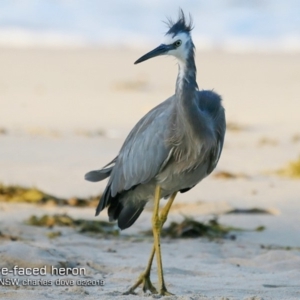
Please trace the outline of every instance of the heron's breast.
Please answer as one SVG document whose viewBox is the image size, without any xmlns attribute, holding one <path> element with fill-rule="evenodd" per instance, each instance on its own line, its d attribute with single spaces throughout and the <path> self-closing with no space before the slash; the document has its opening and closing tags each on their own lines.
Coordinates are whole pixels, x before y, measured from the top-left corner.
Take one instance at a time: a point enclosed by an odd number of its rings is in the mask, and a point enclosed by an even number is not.
<svg viewBox="0 0 300 300">
<path fill-rule="evenodd" d="M 161 172 L 156 176 L 156 180 L 159 185 L 164 189 L 173 192 L 182 189 L 190 187 L 200 182 L 203 178 L 207 176 L 207 172 L 209 163 L 207 159 L 206 150 L 200 147 L 198 149 L 186 151 L 180 148 L 181 152 L 174 149 L 173 153 L 168 162 Z"/>
</svg>

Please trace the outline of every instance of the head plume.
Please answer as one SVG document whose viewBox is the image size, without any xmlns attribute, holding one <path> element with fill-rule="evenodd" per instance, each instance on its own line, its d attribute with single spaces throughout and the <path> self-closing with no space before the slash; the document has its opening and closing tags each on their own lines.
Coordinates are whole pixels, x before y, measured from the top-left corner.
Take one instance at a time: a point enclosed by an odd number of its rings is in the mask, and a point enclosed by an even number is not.
<svg viewBox="0 0 300 300">
<path fill-rule="evenodd" d="M 189 33 L 193 28 L 193 24 L 191 15 L 189 13 L 189 21 L 187 21 L 187 18 L 186 18 L 182 9 L 179 9 L 179 14 L 178 19 L 175 23 L 172 19 L 168 19 L 166 23 L 168 25 L 169 29 L 167 33 L 165 34 L 171 34 L 174 36 L 180 32 L 184 32 Z"/>
</svg>

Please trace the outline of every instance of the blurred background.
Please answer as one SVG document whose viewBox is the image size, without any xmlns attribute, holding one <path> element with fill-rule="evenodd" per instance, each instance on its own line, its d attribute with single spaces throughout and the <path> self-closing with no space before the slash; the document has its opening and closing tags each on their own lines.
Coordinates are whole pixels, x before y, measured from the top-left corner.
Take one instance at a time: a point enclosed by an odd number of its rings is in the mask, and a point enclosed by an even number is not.
<svg viewBox="0 0 300 300">
<path fill-rule="evenodd" d="M 281 289 L 270 289 L 270 299 L 285 299 L 291 290 L 295 290 L 295 299 L 299 299 L 300 241 L 299 235 L 300 179 L 300 0 L 184 0 L 129 0 L 125 1 L 69 0 L 0 0 L 0 262 L 28 266 L 30 252 L 32 264 L 46 264 L 44 258 L 52 254 L 47 263 L 52 264 L 62 260 L 80 262 L 91 261 L 91 274 L 108 274 L 108 284 L 103 291 L 123 290 L 115 283 L 133 283 L 137 268 L 129 272 L 150 249 L 151 238 L 140 244 L 135 236 L 145 236 L 141 232 L 150 228 L 151 209 L 146 208 L 134 226 L 119 235 L 131 237 L 127 240 L 91 238 L 75 231 L 73 227 L 63 230 L 61 226 L 57 226 L 51 216 L 66 213 L 74 219 L 95 220 L 107 220 L 106 211 L 95 219 L 93 210 L 107 182 L 91 183 L 84 180 L 85 173 L 102 167 L 116 156 L 130 130 L 143 115 L 174 93 L 178 68 L 175 59 L 162 56 L 137 65 L 132 64 L 142 55 L 158 46 L 168 27 L 163 22 L 169 18 L 176 20 L 179 8 L 192 15 L 195 25 L 192 35 L 196 48 L 197 81 L 200 89 L 214 90 L 222 96 L 227 118 L 227 130 L 223 152 L 216 170 L 192 190 L 177 197 L 168 221 L 181 221 L 185 215 L 201 221 L 217 219 L 223 224 L 244 229 L 217 243 L 210 243 L 206 240 L 182 240 L 165 244 L 170 262 L 169 276 L 182 275 L 178 279 L 178 287 L 192 275 L 195 281 L 186 282 L 179 294 L 200 290 L 199 281 L 210 296 L 220 298 L 224 291 L 238 299 L 268 290 L 261 285 L 267 283 Z M 35 290 L 27 289 L 29 299 L 42 299 Z M 48 224 L 37 224 L 38 218 L 46 214 L 50 216 Z M 179 256 L 188 250 L 192 251 L 191 257 L 187 254 L 179 263 Z M 84 294 L 78 290 L 76 299 L 81 299 Z M 15 289 L 23 298 L 24 289 Z M 186 273 L 188 269 L 197 269 L 196 273 Z M 58 291 L 52 288 L 47 297 Z M 95 299 L 100 296 L 95 289 Z"/>
<path fill-rule="evenodd" d="M 174 17 L 177 13 L 179 7 L 192 14 L 196 25 L 193 35 L 198 49 L 222 49 L 230 51 L 300 51 L 300 21 L 299 17 L 300 5 L 299 1 L 293 0 L 282 1 L 278 0 L 246 0 L 186 1 L 172 0 L 160 1 L 142 1 L 135 0 L 125 1 L 112 1 L 108 2 L 92 0 L 88 1 L 76 0 L 46 0 L 42 1 L 34 0 L 5 0 L 0 2 L 0 44 L 4 46 L 27 47 L 41 46 L 46 47 L 120 46 L 137 47 L 156 42 L 159 35 L 166 31 L 159 20 L 165 21 L 165 17 Z"/>
<path fill-rule="evenodd" d="M 79 130 L 90 129 L 103 130 L 103 126 L 108 126 L 111 136 L 117 136 L 125 126 L 127 133 L 130 128 L 126 123 L 126 118 L 116 117 L 121 122 L 119 127 L 111 116 L 117 111 L 108 109 L 107 113 L 99 116 L 99 112 L 112 96 L 104 94 L 106 77 L 112 71 L 116 71 L 110 83 L 111 90 L 128 90 L 142 91 L 139 102 L 145 107 L 144 112 L 168 97 L 173 92 L 177 69 L 165 59 L 133 68 L 132 63 L 144 52 L 158 45 L 167 29 L 167 25 L 163 23 L 169 18 L 176 19 L 180 6 L 187 13 L 191 13 L 194 21 L 193 38 L 198 52 L 206 53 L 197 55 L 199 72 L 198 79 L 201 88 L 214 88 L 218 91 L 224 91 L 231 83 L 226 82 L 228 74 L 235 71 L 241 75 L 242 84 L 253 79 L 247 78 L 249 69 L 261 63 L 259 71 L 265 88 L 270 83 L 269 89 L 279 96 L 278 92 L 283 94 L 282 78 L 269 76 L 267 72 L 282 72 L 291 68 L 297 68 L 294 59 L 296 54 L 300 52 L 300 4 L 298 0 L 278 1 L 265 0 L 239 1 L 235 0 L 199 1 L 112 1 L 108 3 L 102 1 L 34 0 L 14 1 L 0 1 L 0 58 L 3 71 L 0 75 L 0 100 L 2 104 L 0 123 L 2 130 L 23 130 L 25 126 L 35 131 L 39 127 L 57 130 Z M 229 117 L 240 121 L 239 109 L 243 110 L 243 121 L 247 123 L 255 121 L 252 116 L 259 114 L 261 122 L 266 123 L 265 112 L 257 107 L 258 100 L 252 102 L 254 91 L 243 88 L 243 93 L 233 95 L 234 89 L 230 89 L 231 94 L 226 97 Z M 297 121 L 297 114 L 293 108 L 297 103 L 292 90 L 287 89 L 283 95 L 289 98 L 285 105 L 289 108 L 289 121 Z M 162 91 L 162 82 L 169 83 L 170 92 L 161 96 L 145 94 L 150 88 L 154 92 Z M 272 112 L 270 117 L 277 122 L 283 122 L 283 112 L 278 110 Z M 153 77 L 157 76 L 161 67 L 172 71 L 154 83 Z M 117 104 L 119 109 L 126 110 L 132 103 L 134 95 L 125 106 L 125 101 Z M 296 70 L 289 75 L 294 88 L 297 82 Z M 242 55 L 247 55 L 247 62 L 242 68 L 238 61 Z M 131 74 L 126 80 L 120 72 L 124 67 Z M 230 60 L 225 60 L 219 53 L 227 53 Z M 65 117 L 66 112 L 72 112 L 73 117 Z M 125 53 L 131 53 L 128 58 L 120 56 Z M 218 54 L 213 57 L 204 56 L 212 53 Z M 285 55 L 285 63 L 278 58 Z M 88 54 L 83 58 L 83 50 Z M 265 105 L 275 105 L 268 101 Z M 244 101 L 235 101 L 242 97 Z M 154 63 L 158 68 L 152 69 Z M 269 65 L 261 64 L 269 61 Z M 251 54 L 261 54 L 255 57 Z"/>
</svg>

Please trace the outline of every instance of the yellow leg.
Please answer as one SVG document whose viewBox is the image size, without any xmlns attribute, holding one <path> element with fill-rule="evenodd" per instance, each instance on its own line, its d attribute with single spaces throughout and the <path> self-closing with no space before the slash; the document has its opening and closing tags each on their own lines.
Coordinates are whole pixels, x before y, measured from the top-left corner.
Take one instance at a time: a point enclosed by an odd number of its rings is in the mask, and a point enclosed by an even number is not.
<svg viewBox="0 0 300 300">
<path fill-rule="evenodd" d="M 162 209 L 160 215 L 160 219 L 162 223 L 162 227 L 163 226 L 167 219 L 168 214 L 173 203 L 177 194 L 177 192 L 176 192 L 172 194 L 164 208 Z"/>
<path fill-rule="evenodd" d="M 151 282 L 150 277 L 151 268 L 156 249 L 155 244 L 155 242 L 154 242 L 147 266 L 147 267 L 144 272 L 140 275 L 136 283 L 126 292 L 124 294 L 128 295 L 129 294 L 134 294 L 134 290 L 140 285 L 143 284 L 143 290 L 145 293 L 148 289 L 152 294 L 157 294 L 157 291 Z M 173 202 L 176 196 L 177 192 L 176 192 L 171 195 L 166 205 L 162 210 L 159 217 L 160 223 L 161 224 L 160 231 L 167 218 L 167 217 Z M 167 292 L 165 286 L 164 288 L 164 295 L 171 294 Z"/>
<path fill-rule="evenodd" d="M 167 291 L 164 280 L 162 263 L 161 250 L 160 239 L 161 231 L 163 223 L 159 215 L 159 204 L 161 196 L 161 190 L 160 186 L 156 186 L 155 192 L 154 207 L 152 220 L 153 232 L 155 249 L 157 261 L 157 268 L 159 284 L 159 294 L 162 295 L 170 295 L 172 294 Z"/>
</svg>

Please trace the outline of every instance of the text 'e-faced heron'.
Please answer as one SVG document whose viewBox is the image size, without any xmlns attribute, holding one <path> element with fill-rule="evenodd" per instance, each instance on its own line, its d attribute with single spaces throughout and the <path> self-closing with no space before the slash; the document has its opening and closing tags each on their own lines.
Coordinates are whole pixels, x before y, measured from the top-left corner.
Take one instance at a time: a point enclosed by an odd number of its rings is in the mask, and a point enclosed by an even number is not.
<svg viewBox="0 0 300 300">
<path fill-rule="evenodd" d="M 126 293 L 132 293 L 142 283 L 144 291 L 148 290 L 153 293 L 158 293 L 150 280 L 150 272 L 153 259 L 156 252 L 159 286 L 159 295 L 170 295 L 166 288 L 164 281 L 160 245 L 160 235 L 161 229 L 167 218 L 168 213 L 178 191 L 185 192 L 192 188 L 213 171 L 219 160 L 223 145 L 226 127 L 224 110 L 222 106 L 220 96 L 212 91 L 203 90 L 199 92 L 196 80 L 196 68 L 194 58 L 194 45 L 190 33 L 192 29 L 191 18 L 188 23 L 181 9 L 177 22 L 169 21 L 169 29 L 165 36 L 162 44 L 137 60 L 135 64 L 160 55 L 171 55 L 177 58 L 179 69 L 176 85 L 175 94 L 148 112 L 133 128 L 126 139 L 117 157 L 100 170 L 92 171 L 85 175 L 86 180 L 94 182 L 110 177 L 108 183 L 99 202 L 96 212 L 96 216 L 107 206 L 110 221 L 118 220 L 119 229 L 125 229 L 131 226 L 139 217 L 148 201 L 154 199 L 154 205 L 152 222 L 154 242 L 148 265 L 137 281 Z M 170 198 L 165 206 L 159 214 L 159 203 L 161 198 Z"/>
</svg>

